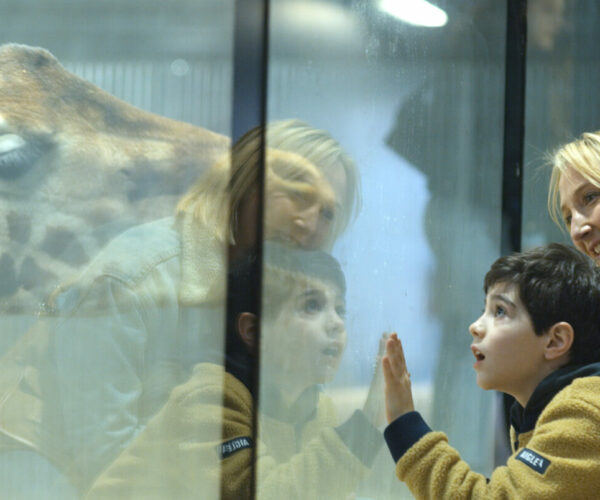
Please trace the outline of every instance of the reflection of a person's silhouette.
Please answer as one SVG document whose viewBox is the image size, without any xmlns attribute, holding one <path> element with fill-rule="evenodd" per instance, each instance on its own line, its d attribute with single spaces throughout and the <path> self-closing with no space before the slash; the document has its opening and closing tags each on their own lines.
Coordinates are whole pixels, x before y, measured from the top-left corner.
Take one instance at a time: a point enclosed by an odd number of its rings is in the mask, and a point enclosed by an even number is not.
<svg viewBox="0 0 600 500">
<path fill-rule="evenodd" d="M 467 460 L 481 470 L 492 469 L 491 455 L 486 448 L 472 438 L 473 434 L 484 434 L 491 416 L 491 395 L 477 392 L 468 365 L 458 362 L 468 355 L 468 336 L 466 332 L 470 319 L 479 312 L 474 301 L 466 300 L 480 289 L 478 276 L 483 275 L 500 250 L 500 171 L 502 163 L 502 129 L 497 125 L 503 123 L 504 48 L 506 44 L 505 3 L 492 0 L 483 0 L 476 2 L 464 2 L 431 48 L 445 55 L 428 63 L 422 85 L 402 103 L 387 141 L 394 150 L 426 175 L 430 194 L 423 223 L 429 246 L 437 262 L 429 284 L 430 311 L 440 320 L 442 332 L 440 355 L 434 381 L 433 426 L 445 430 Z M 528 45 L 542 51 L 551 48 L 561 23 L 563 0 L 532 0 L 528 5 Z M 452 408 L 461 408 L 461 415 L 453 414 Z M 464 421 L 474 422 L 467 432 Z M 478 402 L 472 400 L 472 394 L 477 394 Z"/>
<path fill-rule="evenodd" d="M 245 207 L 258 201 L 253 185 L 261 156 L 261 131 L 254 128 L 234 144 L 231 166 L 228 155 L 214 165 L 180 202 L 177 216 L 138 226 L 115 238 L 76 281 L 60 290 L 54 297 L 55 314 L 38 322 L 3 360 L 0 378 L 4 399 L 0 412 L 0 432 L 9 438 L 0 442 L 1 450 L 33 449 L 32 461 L 44 457 L 67 473 L 78 489 L 85 490 L 92 480 L 130 442 L 165 401 L 172 387 L 188 378 L 191 367 L 201 359 L 218 359 L 222 341 L 214 333 L 224 331 L 222 308 L 224 294 L 226 254 L 242 255 L 245 246 L 251 245 L 252 231 L 248 231 Z M 357 200 L 357 174 L 353 163 L 327 133 L 310 128 L 301 122 L 293 120 L 276 123 L 267 132 L 268 144 L 280 148 L 267 150 L 265 162 L 266 178 L 265 237 L 309 249 L 329 246 L 346 226 Z M 14 471 L 15 484 L 19 483 L 19 471 Z M 228 218 L 230 203 L 234 208 Z"/>
<path fill-rule="evenodd" d="M 331 380 L 336 372 L 346 341 L 345 322 L 344 277 L 337 261 L 325 252 L 296 250 L 280 245 L 266 244 L 263 286 L 264 309 L 261 325 L 261 380 L 257 456 L 257 493 L 260 498 L 276 499 L 289 498 L 346 498 L 367 471 L 382 441 L 380 433 L 372 426 L 364 413 L 359 410 L 338 428 L 333 405 L 317 385 Z M 224 373 L 222 365 L 210 363 L 197 364 L 190 379 L 173 390 L 166 404 L 127 450 L 98 478 L 87 497 L 91 500 L 120 498 L 145 499 L 183 498 L 218 498 L 220 487 L 222 499 L 250 498 L 253 438 L 252 417 L 254 395 L 250 365 L 257 347 L 255 336 L 257 316 L 246 291 L 256 285 L 249 280 L 248 261 L 243 261 L 232 267 L 241 291 L 230 298 L 231 318 L 227 326 L 227 334 L 233 348 Z"/>
</svg>

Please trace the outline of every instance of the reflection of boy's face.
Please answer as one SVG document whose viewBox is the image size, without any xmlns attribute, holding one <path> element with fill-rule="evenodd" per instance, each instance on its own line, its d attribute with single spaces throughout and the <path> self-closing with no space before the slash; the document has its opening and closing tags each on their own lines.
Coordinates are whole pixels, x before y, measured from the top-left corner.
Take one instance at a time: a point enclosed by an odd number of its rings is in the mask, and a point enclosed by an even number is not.
<svg viewBox="0 0 600 500">
<path fill-rule="evenodd" d="M 340 292 L 336 286 L 310 279 L 305 286 L 297 286 L 288 300 L 284 302 L 278 314 L 272 319 L 265 319 L 262 328 L 262 352 L 261 364 L 269 373 L 274 383 L 293 384 L 303 388 L 313 385 L 330 381 L 337 371 L 346 342 L 346 334 L 344 318 L 345 304 Z"/>
</svg>

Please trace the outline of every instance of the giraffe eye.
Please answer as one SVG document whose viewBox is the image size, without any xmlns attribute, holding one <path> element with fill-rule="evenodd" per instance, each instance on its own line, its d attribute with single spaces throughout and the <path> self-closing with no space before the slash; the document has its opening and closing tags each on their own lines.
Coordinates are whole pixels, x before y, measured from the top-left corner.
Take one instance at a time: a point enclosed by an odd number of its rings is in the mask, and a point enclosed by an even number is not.
<svg viewBox="0 0 600 500">
<path fill-rule="evenodd" d="M 12 133 L 5 133 L 0 135 L 0 178 L 10 180 L 19 178 L 31 169 L 42 156 L 47 153 L 51 146 L 51 141 L 49 136 L 45 135 L 40 135 L 29 137 Z"/>
<path fill-rule="evenodd" d="M 26 145 L 26 141 L 22 137 L 16 134 L 8 133 L 0 135 L 0 155 L 8 154 Z"/>
</svg>

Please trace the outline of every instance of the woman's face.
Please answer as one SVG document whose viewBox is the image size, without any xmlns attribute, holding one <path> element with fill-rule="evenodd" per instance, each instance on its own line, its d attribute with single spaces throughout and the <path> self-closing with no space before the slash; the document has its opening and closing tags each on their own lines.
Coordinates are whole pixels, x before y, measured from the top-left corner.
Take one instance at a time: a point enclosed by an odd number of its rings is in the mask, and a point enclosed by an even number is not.
<svg viewBox="0 0 600 500">
<path fill-rule="evenodd" d="M 340 231 L 345 219 L 343 212 L 348 204 L 347 195 L 347 178 L 344 166 L 339 162 L 324 169 L 306 170 L 303 175 L 288 182 L 290 178 L 280 172 L 282 182 L 267 178 L 265 199 L 264 222 L 264 239 L 288 244 L 307 249 L 322 249 L 330 247 L 333 239 Z M 256 235 L 254 219 L 259 200 L 256 190 L 252 190 L 242 200 L 237 210 L 237 221 L 235 229 L 237 248 L 241 249 L 253 246 Z M 303 194 L 302 190 L 309 191 L 308 195 Z"/>
<path fill-rule="evenodd" d="M 303 248 L 312 249 L 322 248 L 330 234 L 335 215 L 333 206 L 324 200 L 305 200 L 300 193 L 298 195 L 274 188 L 266 197 L 265 220 L 265 239 L 286 243 Z"/>
<path fill-rule="evenodd" d="M 300 195 L 296 195 L 285 190 L 276 188 L 266 194 L 266 203 L 264 217 L 264 239 L 288 244 L 307 249 L 322 249 L 330 237 L 335 218 L 335 206 L 324 199 L 306 200 Z M 236 248 L 245 249 L 252 247 L 255 243 L 256 235 L 254 217 L 257 208 L 258 196 L 254 191 L 243 200 L 238 209 L 236 240 Z"/>
<path fill-rule="evenodd" d="M 577 249 L 594 259 L 596 263 L 600 265 L 600 188 L 588 180 L 575 169 L 568 167 L 562 174 L 559 181 L 558 188 L 560 199 L 560 206 L 563 220 L 573 242 Z"/>
</svg>

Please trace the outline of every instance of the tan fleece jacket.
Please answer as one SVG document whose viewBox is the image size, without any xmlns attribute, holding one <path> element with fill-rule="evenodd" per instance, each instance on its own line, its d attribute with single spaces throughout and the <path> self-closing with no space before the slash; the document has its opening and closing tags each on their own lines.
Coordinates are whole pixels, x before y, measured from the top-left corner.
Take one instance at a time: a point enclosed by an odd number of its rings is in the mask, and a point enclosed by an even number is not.
<svg viewBox="0 0 600 500">
<path fill-rule="evenodd" d="M 471 471 L 467 463 L 461 460 L 459 453 L 448 444 L 445 434 L 438 432 L 427 432 L 398 459 L 396 470 L 398 477 L 407 484 L 417 499 L 441 500 L 446 499 L 527 499 L 586 500 L 598 498 L 600 494 L 600 382 L 600 376 L 590 376 L 576 379 L 559 392 L 543 409 L 532 430 L 517 437 L 513 428 L 513 443 L 518 438 L 518 445 L 506 465 L 496 469 L 489 480 L 482 475 Z M 416 412 L 404 416 L 419 428 L 423 424 Z M 391 437 L 386 429 L 386 437 L 389 445 Z"/>
<path fill-rule="evenodd" d="M 237 379 L 217 365 L 204 363 L 196 366 L 190 380 L 174 389 L 166 405 L 132 444 L 95 482 L 86 499 L 176 499 L 218 498 L 222 473 L 224 477 L 221 499 L 228 500 L 249 499 L 252 449 L 244 440 L 251 440 L 252 399 L 250 391 Z M 315 416 L 301 428 L 261 415 L 259 420 L 258 467 L 258 494 L 261 499 L 345 499 L 368 470 L 344 443 L 333 427 L 337 424 L 334 409 L 329 399 L 321 394 Z M 228 443 L 225 455 L 221 458 L 222 443 Z"/>
</svg>

